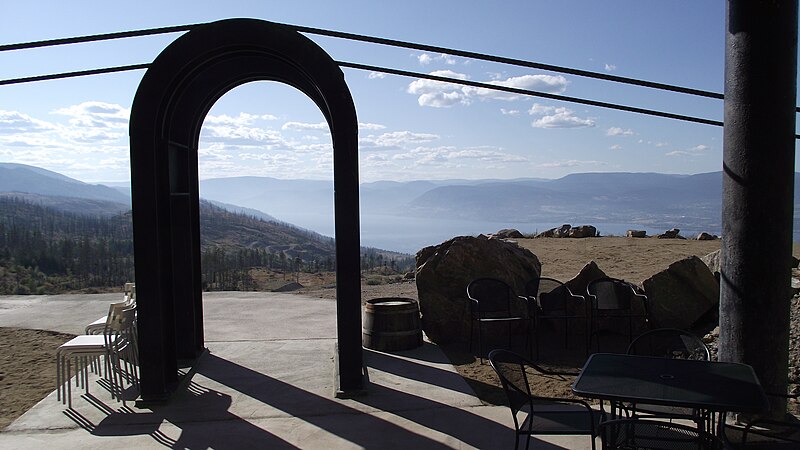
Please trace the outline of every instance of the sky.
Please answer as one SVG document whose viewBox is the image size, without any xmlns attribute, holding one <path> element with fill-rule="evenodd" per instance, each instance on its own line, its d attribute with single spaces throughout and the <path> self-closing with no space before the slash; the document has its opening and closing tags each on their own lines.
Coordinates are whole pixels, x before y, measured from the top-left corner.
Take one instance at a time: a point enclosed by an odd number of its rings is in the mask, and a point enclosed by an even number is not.
<svg viewBox="0 0 800 450">
<path fill-rule="evenodd" d="M 123 2 L 73 1 L 0 2 L 0 45 L 41 40 L 214 21 L 234 17 L 246 17 L 465 50 L 717 92 L 723 92 L 725 1 L 518 1 L 496 2 L 433 1 L 380 2 L 376 1 L 149 1 Z M 690 174 L 722 170 L 722 128 L 600 108 L 345 68 L 344 73 L 356 105 L 359 124 L 359 172 L 362 183 L 380 180 L 557 178 L 577 172 L 650 172 Z M 0 161 L 36 165 L 87 182 L 129 182 L 128 116 L 143 70 L 120 73 L 0 86 Z M 332 179 L 332 149 L 329 131 L 318 108 L 298 90 L 275 82 L 253 82 L 231 90 L 214 105 L 203 125 L 200 141 L 200 179 L 239 176 L 267 176 L 279 178 Z M 568 75 L 420 51 L 306 35 L 337 60 L 415 71 L 654 109 L 722 121 L 722 102 Z M 150 62 L 181 33 L 46 48 L 0 52 L 0 79 L 5 79 Z"/>
</svg>

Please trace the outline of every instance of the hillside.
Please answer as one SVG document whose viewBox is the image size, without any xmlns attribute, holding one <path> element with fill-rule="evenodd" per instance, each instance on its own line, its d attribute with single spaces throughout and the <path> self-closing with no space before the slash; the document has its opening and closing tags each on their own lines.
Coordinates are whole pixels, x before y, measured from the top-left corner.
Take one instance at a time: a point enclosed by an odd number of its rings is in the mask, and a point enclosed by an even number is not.
<svg viewBox="0 0 800 450">
<path fill-rule="evenodd" d="M 0 196 L 0 294 L 56 293 L 92 289 L 116 288 L 134 279 L 132 217 L 130 212 L 110 215 L 96 215 L 67 212 L 33 202 L 27 197 Z M 289 225 L 223 209 L 203 200 L 200 205 L 201 229 L 201 257 L 204 280 L 206 289 L 253 289 L 257 286 L 251 273 L 255 267 L 288 273 L 331 271 L 335 269 L 335 248 L 333 239 Z M 363 247 L 362 253 L 367 269 L 379 263 L 389 264 L 400 270 L 407 270 L 414 262 L 410 256 Z"/>
</svg>

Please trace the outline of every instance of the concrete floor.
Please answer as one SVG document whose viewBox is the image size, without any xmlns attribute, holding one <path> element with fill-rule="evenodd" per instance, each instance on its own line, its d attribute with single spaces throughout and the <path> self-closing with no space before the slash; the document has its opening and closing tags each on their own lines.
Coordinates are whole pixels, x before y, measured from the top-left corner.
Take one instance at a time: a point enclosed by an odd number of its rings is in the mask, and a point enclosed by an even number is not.
<svg viewBox="0 0 800 450">
<path fill-rule="evenodd" d="M 426 342 L 422 347 L 408 352 L 386 353 L 364 349 L 369 381 L 363 394 L 351 399 L 334 398 L 335 301 L 288 294 L 223 292 L 204 294 L 204 316 L 207 352 L 198 360 L 190 376 L 168 404 L 146 407 L 116 402 L 96 377 L 90 384 L 90 395 L 74 388 L 72 410 L 56 400 L 55 385 L 52 393 L 0 433 L 0 448 L 90 449 L 95 448 L 232 448 L 418 449 L 461 448 L 501 449 L 514 447 L 513 424 L 508 407 L 483 405 L 436 345 Z M 0 296 L 0 325 L 80 333 L 85 325 L 106 313 L 110 302 L 119 300 L 120 294 L 48 296 Z M 588 436 L 533 438 L 532 448 L 591 449 Z"/>
</svg>

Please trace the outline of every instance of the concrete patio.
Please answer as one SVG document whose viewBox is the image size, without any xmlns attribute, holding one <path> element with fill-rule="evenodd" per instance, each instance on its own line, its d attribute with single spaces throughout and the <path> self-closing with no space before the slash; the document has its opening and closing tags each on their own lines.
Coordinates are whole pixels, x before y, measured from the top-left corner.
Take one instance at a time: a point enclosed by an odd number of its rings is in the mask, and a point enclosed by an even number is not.
<svg viewBox="0 0 800 450">
<path fill-rule="evenodd" d="M 117 403 L 95 377 L 87 394 L 73 387 L 73 410 L 66 409 L 53 392 L 0 433 L 0 448 L 208 448 L 315 448 L 338 449 L 367 448 L 468 448 L 513 448 L 513 424 L 508 407 L 482 404 L 436 345 L 427 342 L 414 351 L 391 353 L 364 350 L 369 380 L 363 393 L 350 399 L 334 398 L 335 301 L 288 294 L 240 292 L 204 293 L 204 317 L 208 352 L 201 357 L 171 401 L 162 405 L 142 405 Z M 47 296 L 0 296 L 0 327 L 36 328 L 79 334 L 87 323 L 106 313 L 109 302 L 117 301 L 121 294 Z M 586 435 L 533 439 L 532 448 L 592 448 Z"/>
</svg>

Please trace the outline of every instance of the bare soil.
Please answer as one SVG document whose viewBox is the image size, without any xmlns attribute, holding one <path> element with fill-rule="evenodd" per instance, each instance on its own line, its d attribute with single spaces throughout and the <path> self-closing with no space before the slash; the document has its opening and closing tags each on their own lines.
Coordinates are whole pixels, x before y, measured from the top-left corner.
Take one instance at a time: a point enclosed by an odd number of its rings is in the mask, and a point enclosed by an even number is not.
<svg viewBox="0 0 800 450">
<path fill-rule="evenodd" d="M 664 269 L 673 262 L 691 255 L 703 256 L 719 248 L 720 241 L 668 240 L 649 238 L 639 239 L 616 237 L 581 239 L 552 238 L 536 239 L 521 239 L 517 242 L 538 256 L 542 264 L 542 275 L 564 280 L 570 279 L 588 262 L 594 260 L 607 275 L 638 283 Z M 73 336 L 48 331 L 13 328 L 0 328 L 0 430 L 55 389 L 54 357 L 56 348 Z M 485 403 L 503 404 L 505 400 L 496 376 L 488 364 L 475 358 L 465 346 L 451 345 L 443 347 L 454 366 Z M 402 297 L 417 298 L 416 284 L 397 275 L 366 274 L 362 282 L 362 300 L 381 297 Z M 790 360 L 790 375 L 795 391 L 800 377 L 800 335 L 800 299 L 794 297 L 792 304 L 792 342 Z M 298 281 L 305 286 L 296 293 L 324 298 L 335 298 L 334 280 L 332 276 L 304 276 Z M 534 383 L 536 392 L 541 395 L 570 397 L 573 377 L 547 377 Z M 578 351 L 573 357 L 541 358 L 542 364 L 550 368 L 574 371 L 581 367 L 584 358 Z M 280 281 L 292 281 L 290 275 L 285 275 Z M 793 255 L 800 255 L 797 244 Z"/>
</svg>

